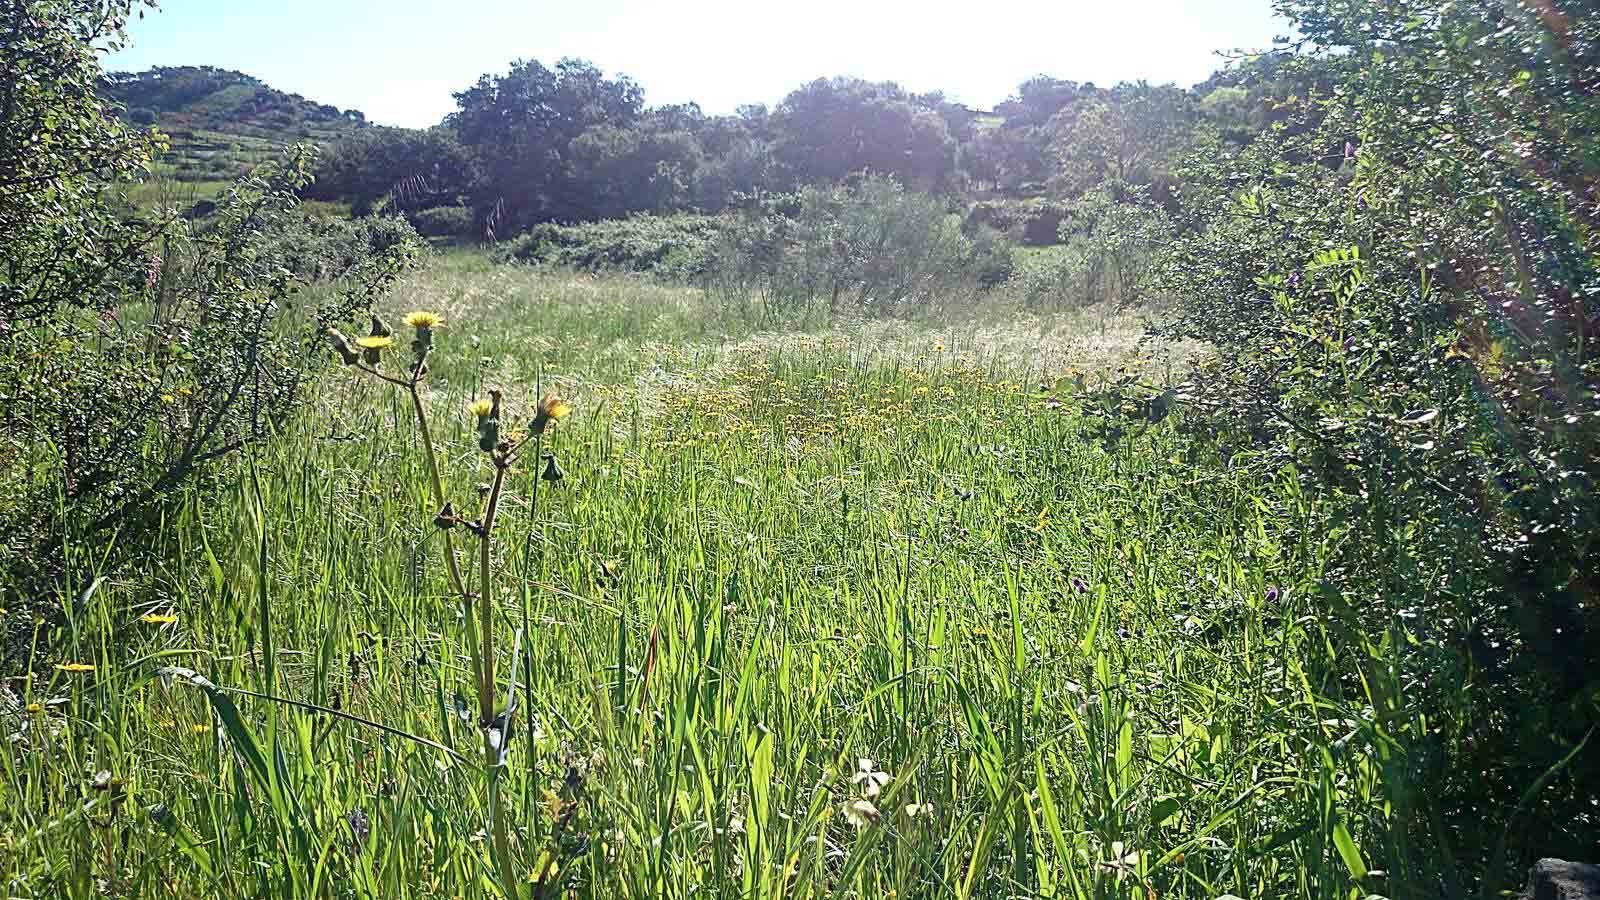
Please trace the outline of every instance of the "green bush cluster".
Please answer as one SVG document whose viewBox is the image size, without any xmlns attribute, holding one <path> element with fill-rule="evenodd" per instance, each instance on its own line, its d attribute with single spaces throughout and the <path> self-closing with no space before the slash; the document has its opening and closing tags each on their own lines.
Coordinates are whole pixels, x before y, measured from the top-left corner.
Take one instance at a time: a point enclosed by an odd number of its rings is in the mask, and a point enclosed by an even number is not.
<svg viewBox="0 0 1600 900">
<path fill-rule="evenodd" d="M 707 277 L 708 290 L 727 308 L 744 317 L 775 321 L 854 312 L 880 317 L 917 315 L 942 304 L 961 305 L 986 287 L 1009 278 L 1013 267 L 1012 247 L 990 229 L 964 235 L 958 217 L 938 198 L 906 190 L 893 177 L 869 176 L 848 185 L 812 186 L 788 195 L 768 195 L 733 216 L 717 247 Z"/>
<path fill-rule="evenodd" d="M 588 272 L 618 272 L 646 274 L 669 280 L 691 280 L 705 275 L 711 262 L 711 253 L 727 223 L 721 217 L 686 214 L 664 216 L 640 215 L 627 218 L 570 225 L 542 224 L 496 249 L 498 258 Z"/>
</svg>

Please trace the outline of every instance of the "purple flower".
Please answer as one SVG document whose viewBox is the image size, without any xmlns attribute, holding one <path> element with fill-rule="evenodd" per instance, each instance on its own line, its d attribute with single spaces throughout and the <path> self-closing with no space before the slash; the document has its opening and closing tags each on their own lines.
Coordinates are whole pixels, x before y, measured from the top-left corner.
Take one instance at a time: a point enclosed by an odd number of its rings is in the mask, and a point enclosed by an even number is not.
<svg viewBox="0 0 1600 900">
<path fill-rule="evenodd" d="M 1075 575 L 1071 577 L 1071 585 L 1074 590 L 1081 594 L 1089 592 L 1089 588 L 1086 582 L 1082 579 Z"/>
<path fill-rule="evenodd" d="M 1355 147 L 1353 143 L 1346 140 L 1344 148 L 1344 159 L 1348 161 L 1355 159 Z"/>
<path fill-rule="evenodd" d="M 1276 603 L 1280 597 L 1280 589 L 1276 586 L 1269 586 L 1266 591 L 1265 598 L 1268 603 Z"/>
<path fill-rule="evenodd" d="M 1118 639 L 1126 640 L 1130 637 L 1130 633 L 1128 629 L 1124 627 L 1119 627 L 1117 630 Z"/>
<path fill-rule="evenodd" d="M 1288 279 L 1288 285 L 1292 288 L 1297 288 L 1301 281 L 1301 273 L 1297 271 L 1291 274 Z"/>
</svg>

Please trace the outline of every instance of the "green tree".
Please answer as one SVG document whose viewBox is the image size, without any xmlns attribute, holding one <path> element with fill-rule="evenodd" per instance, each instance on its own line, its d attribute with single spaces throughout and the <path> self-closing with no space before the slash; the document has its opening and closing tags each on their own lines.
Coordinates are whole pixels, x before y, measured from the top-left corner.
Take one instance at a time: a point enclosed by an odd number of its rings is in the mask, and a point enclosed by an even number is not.
<svg viewBox="0 0 1600 900">
<path fill-rule="evenodd" d="M 948 190 L 956 173 L 956 144 L 941 113 L 915 104 L 907 93 L 894 83 L 876 83 L 850 78 L 816 79 L 788 95 L 772 116 L 776 159 L 796 185 L 840 180 L 865 171 L 893 176 L 906 185 L 925 191 Z"/>
<path fill-rule="evenodd" d="M 557 219 L 584 219 L 591 214 L 579 188 L 573 152 L 574 141 L 592 128 L 629 128 L 639 121 L 643 108 L 643 91 L 625 75 L 609 78 L 594 65 L 577 59 L 562 59 L 552 70 L 535 61 L 517 61 L 505 75 L 483 75 L 475 85 L 455 94 L 458 109 L 446 119 L 462 145 L 474 152 L 484 175 L 475 202 L 490 234 L 508 235 L 532 223 Z"/>
</svg>

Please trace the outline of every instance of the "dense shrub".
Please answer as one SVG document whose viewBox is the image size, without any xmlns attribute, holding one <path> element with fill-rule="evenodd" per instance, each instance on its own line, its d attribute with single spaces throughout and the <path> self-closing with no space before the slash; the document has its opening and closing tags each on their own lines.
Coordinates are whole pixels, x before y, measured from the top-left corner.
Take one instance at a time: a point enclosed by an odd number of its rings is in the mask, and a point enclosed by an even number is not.
<svg viewBox="0 0 1600 900">
<path fill-rule="evenodd" d="M 1049 246 L 1059 242 L 1059 230 L 1067 212 L 1063 201 L 1042 197 L 1023 199 L 1005 199 L 985 200 L 974 203 L 967 213 L 966 222 L 969 228 L 986 226 L 999 231 L 1015 242 L 1029 246 Z"/>
<path fill-rule="evenodd" d="M 1361 711 L 1360 740 L 1391 745 L 1404 760 L 1375 773 L 1375 787 L 1409 824 L 1389 839 L 1416 841 L 1441 867 L 1408 875 L 1451 895 L 1481 862 L 1492 885 L 1505 865 L 1533 854 L 1583 854 L 1593 848 L 1592 798 L 1600 794 L 1600 755 L 1576 752 L 1600 718 L 1600 614 L 1594 573 L 1600 572 L 1600 503 L 1594 466 L 1600 456 L 1599 213 L 1594 188 L 1600 96 L 1578 88 L 1600 65 L 1600 14 L 1586 1 L 1529 7 L 1484 3 L 1337 4 L 1309 0 L 1282 4 L 1324 54 L 1293 60 L 1304 81 L 1342 84 L 1332 95 L 1285 100 L 1291 117 L 1238 152 L 1219 141 L 1202 147 L 1181 171 L 1185 214 L 1164 275 L 1183 302 L 1170 333 L 1208 341 L 1218 354 L 1185 385 L 1191 433 L 1217 442 L 1232 461 L 1282 481 L 1288 498 L 1316 493 L 1338 507 L 1333 519 L 1307 524 L 1327 536 L 1324 628 L 1340 666 L 1312 672 L 1308 688 L 1332 706 Z M 1403 846 L 1368 849 L 1404 859 Z M 1462 874 L 1448 868 L 1451 858 L 1471 860 Z"/>
<path fill-rule="evenodd" d="M 407 218 L 419 234 L 426 237 L 462 237 L 470 235 L 474 229 L 474 216 L 470 209 L 460 206 L 446 206 L 425 209 L 409 214 Z"/>
<path fill-rule="evenodd" d="M 573 225 L 541 224 L 497 250 L 499 258 L 590 272 L 610 271 L 648 274 L 670 280 L 685 280 L 703 276 L 710 260 L 710 251 L 726 224 L 718 217 L 683 214 L 668 216 L 645 215 Z"/>
<path fill-rule="evenodd" d="M 769 196 L 736 215 L 717 246 L 707 281 L 710 290 L 728 307 L 745 316 L 771 320 L 855 311 L 874 316 L 914 315 L 937 303 L 962 304 L 984 286 L 1005 280 L 1012 268 L 1011 246 L 990 230 L 971 238 L 963 234 L 959 219 L 939 199 L 905 190 L 893 178 L 867 177 L 850 186 L 808 187 L 794 194 Z"/>
<path fill-rule="evenodd" d="M 295 276 L 309 281 L 326 282 L 342 278 L 374 256 L 381 256 L 402 248 L 414 248 L 421 242 L 418 233 L 405 218 L 397 215 L 368 216 L 356 219 L 308 214 L 293 214 L 278 217 L 261 228 L 259 251 L 260 261 L 279 267 Z"/>
<path fill-rule="evenodd" d="M 0 68 L 17 77 L 0 112 L 0 323 L 0 393 L 6 400 L 0 432 L 0 579 L 9 615 L 0 660 L 47 646 L 53 633 L 33 623 L 61 624 L 63 594 L 161 544 L 166 503 L 178 490 L 218 472 L 221 460 L 270 436 L 296 405 L 305 376 L 326 357 L 308 341 L 322 323 L 367 307 L 404 265 L 409 250 L 403 234 L 386 225 L 351 226 L 360 236 L 340 271 L 351 276 L 315 310 L 293 300 L 298 281 L 288 264 L 298 259 L 278 240 L 292 226 L 296 191 L 306 183 L 309 151 L 299 148 L 241 181 L 223 197 L 215 220 L 192 232 L 182 222 L 149 224 L 125 217 L 117 193 L 129 178 L 147 172 L 154 139 L 129 133 L 92 90 L 100 75 L 96 47 L 114 39 L 130 4 L 31 3 L 0 13 L 9 40 L 0 43 Z"/>
</svg>

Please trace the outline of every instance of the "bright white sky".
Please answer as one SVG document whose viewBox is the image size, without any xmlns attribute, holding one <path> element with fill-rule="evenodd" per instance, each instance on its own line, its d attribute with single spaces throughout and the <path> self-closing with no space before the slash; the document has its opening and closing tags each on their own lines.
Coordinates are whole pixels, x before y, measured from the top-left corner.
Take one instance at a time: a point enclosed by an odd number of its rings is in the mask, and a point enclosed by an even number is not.
<svg viewBox="0 0 1600 900">
<path fill-rule="evenodd" d="M 132 25 L 133 47 L 106 60 L 110 69 L 137 70 L 156 65 L 211 65 L 246 72 L 281 90 L 362 112 L 377 123 L 419 127 L 435 124 L 455 106 L 450 94 L 522 57 L 552 64 L 563 55 L 587 58 L 611 74 L 626 73 L 644 86 L 649 105 L 695 100 L 709 113 L 729 113 L 743 103 L 775 103 L 799 84 L 820 76 L 849 75 L 896 82 L 913 91 L 939 90 L 973 107 L 990 108 L 1036 73 L 1103 85 L 1137 79 L 1193 85 L 1221 66 L 1216 50 L 1265 49 L 1288 25 L 1273 15 L 1269 0 L 1054 0 L 998 0 L 958 3 L 941 0 L 807 0 L 782 4 L 734 0 L 521 0 L 161 0 L 161 10 Z"/>
</svg>

